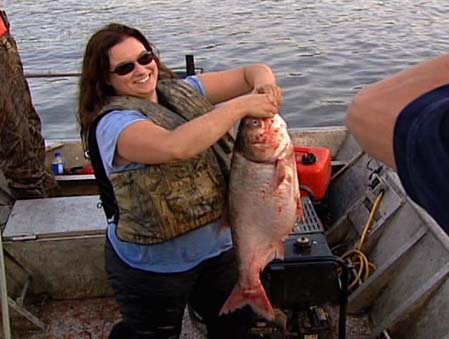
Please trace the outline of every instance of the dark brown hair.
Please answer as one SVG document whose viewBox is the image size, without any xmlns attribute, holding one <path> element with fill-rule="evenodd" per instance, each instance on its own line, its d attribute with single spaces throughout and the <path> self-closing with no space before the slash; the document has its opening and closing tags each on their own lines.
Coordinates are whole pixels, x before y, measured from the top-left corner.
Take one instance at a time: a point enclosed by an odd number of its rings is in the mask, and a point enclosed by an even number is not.
<svg viewBox="0 0 449 339">
<path fill-rule="evenodd" d="M 148 51 L 155 51 L 155 47 L 151 44 L 139 30 L 120 24 L 112 23 L 98 30 L 90 39 L 87 44 L 83 60 L 80 80 L 79 83 L 79 96 L 78 119 L 81 130 L 81 135 L 85 148 L 87 145 L 87 134 L 90 127 L 99 113 L 101 113 L 101 109 L 106 103 L 109 97 L 115 95 L 113 87 L 107 84 L 110 70 L 109 57 L 108 53 L 110 49 L 127 38 L 132 37 L 141 42 Z M 176 78 L 175 73 L 161 63 L 156 53 L 155 58 L 159 71 L 158 80 L 162 78 Z"/>
</svg>

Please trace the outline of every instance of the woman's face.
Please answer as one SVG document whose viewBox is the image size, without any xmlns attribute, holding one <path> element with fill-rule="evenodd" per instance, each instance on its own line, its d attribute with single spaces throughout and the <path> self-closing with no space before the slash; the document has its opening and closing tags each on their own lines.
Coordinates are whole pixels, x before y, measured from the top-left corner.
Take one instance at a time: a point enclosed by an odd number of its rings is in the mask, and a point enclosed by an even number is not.
<svg viewBox="0 0 449 339">
<path fill-rule="evenodd" d="M 133 37 L 129 37 L 112 47 L 109 51 L 110 75 L 108 83 L 113 87 L 118 95 L 125 95 L 138 97 L 148 99 L 154 102 L 157 102 L 156 88 L 158 75 L 158 67 L 154 59 L 147 64 L 142 65 L 138 60 L 148 60 L 145 55 L 147 52 L 143 44 Z M 121 75 L 114 72 L 118 67 L 129 63 L 133 64 L 132 70 L 128 74 Z M 131 68 L 129 64 L 127 68 Z"/>
</svg>

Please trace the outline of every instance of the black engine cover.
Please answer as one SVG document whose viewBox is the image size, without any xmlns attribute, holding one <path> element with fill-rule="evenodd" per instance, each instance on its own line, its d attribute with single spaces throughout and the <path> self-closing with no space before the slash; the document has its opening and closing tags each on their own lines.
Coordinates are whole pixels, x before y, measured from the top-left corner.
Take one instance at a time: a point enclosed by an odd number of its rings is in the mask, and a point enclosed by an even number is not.
<svg viewBox="0 0 449 339">
<path fill-rule="evenodd" d="M 335 303 L 339 303 L 340 288 L 337 270 L 338 266 L 327 243 L 323 233 L 301 234 L 291 234 L 284 243 L 285 253 L 283 260 L 274 260 L 266 267 L 262 274 L 262 282 L 267 292 L 268 296 L 274 307 L 281 308 L 302 308 L 310 304 Z"/>
</svg>

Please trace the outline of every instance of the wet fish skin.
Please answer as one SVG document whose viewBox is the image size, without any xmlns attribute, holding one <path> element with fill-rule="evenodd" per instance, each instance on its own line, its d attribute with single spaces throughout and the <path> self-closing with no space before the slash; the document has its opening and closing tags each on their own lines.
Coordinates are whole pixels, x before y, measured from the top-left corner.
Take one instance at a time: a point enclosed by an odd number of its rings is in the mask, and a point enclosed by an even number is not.
<svg viewBox="0 0 449 339">
<path fill-rule="evenodd" d="M 231 227 L 234 244 L 236 248 L 239 262 L 239 279 L 231 294 L 221 309 L 220 314 L 225 314 L 249 304 L 255 312 L 269 320 L 274 320 L 273 309 L 260 280 L 260 273 L 270 261 L 276 258 L 282 259 L 284 255 L 284 248 L 283 241 L 292 230 L 298 217 L 301 213 L 301 208 L 294 150 L 288 133 L 286 124 L 280 116 L 276 115 L 273 119 L 263 119 L 247 118 L 241 122 L 232 159 L 229 192 L 229 222 Z"/>
</svg>

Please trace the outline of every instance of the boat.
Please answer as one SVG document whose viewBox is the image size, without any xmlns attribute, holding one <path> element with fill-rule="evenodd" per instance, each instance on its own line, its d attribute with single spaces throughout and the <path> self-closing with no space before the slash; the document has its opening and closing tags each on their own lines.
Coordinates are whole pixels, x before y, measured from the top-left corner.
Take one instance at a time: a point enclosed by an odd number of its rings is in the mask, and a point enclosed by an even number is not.
<svg viewBox="0 0 449 339">
<path fill-rule="evenodd" d="M 346 257 L 346 268 L 355 277 L 348 288 L 349 294 L 343 303 L 345 338 L 360 338 L 449 339 L 449 237 L 430 216 L 407 196 L 395 172 L 368 156 L 360 147 L 344 126 L 316 128 L 289 129 L 294 145 L 327 148 L 331 155 L 332 174 L 325 199 L 313 205 L 324 228 L 325 239 L 334 257 Z M 104 273 L 103 252 L 106 223 L 99 201 L 97 185 L 93 174 L 72 173 L 55 176 L 61 187 L 61 197 L 16 201 L 9 214 L 3 234 L 3 243 L 6 265 L 8 298 L 11 311 L 13 331 L 21 338 L 103 338 L 119 315 Z M 90 165 L 78 140 L 53 140 L 47 144 L 49 167 L 54 151 L 63 152 L 67 168 L 80 169 Z M 182 338 L 205 338 L 194 315 L 190 314 L 191 325 L 185 325 Z M 46 319 L 43 308 L 60 303 L 66 311 L 55 311 Z M 65 332 L 56 332 L 55 319 L 64 316 Z M 74 312 L 90 304 L 97 308 L 96 313 L 86 318 L 87 311 Z M 351 259 L 350 252 L 363 252 L 363 259 Z M 365 260 L 368 272 L 362 273 L 357 271 Z M 77 325 L 72 324 L 70 318 L 84 317 Z M 342 289 L 341 275 L 336 284 Z M 24 333 L 23 328 L 31 328 L 31 332 Z M 360 334 L 360 325 L 366 329 Z M 99 319 L 92 325 L 96 315 Z M 343 270 L 336 268 L 340 275 Z M 302 338 L 320 338 L 311 336 Z"/>
</svg>

